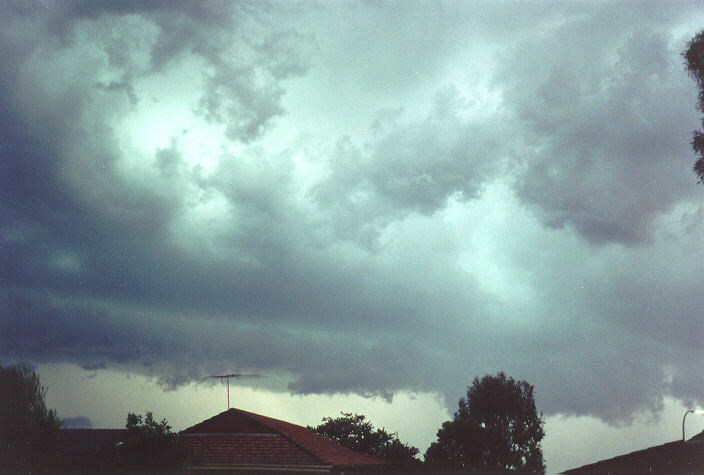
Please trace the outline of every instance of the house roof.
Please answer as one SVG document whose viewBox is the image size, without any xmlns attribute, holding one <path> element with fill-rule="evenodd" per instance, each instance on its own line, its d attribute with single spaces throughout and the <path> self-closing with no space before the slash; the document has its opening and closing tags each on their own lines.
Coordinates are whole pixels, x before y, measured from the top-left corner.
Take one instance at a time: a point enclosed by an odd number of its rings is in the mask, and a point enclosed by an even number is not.
<svg viewBox="0 0 704 475">
<path fill-rule="evenodd" d="M 253 413 L 236 409 L 230 409 L 207 420 L 186 429 L 180 433 L 182 442 L 194 457 L 194 462 L 200 465 L 235 464 L 317 466 L 363 466 L 385 464 L 383 460 L 355 452 L 332 441 L 304 427 Z"/>
<path fill-rule="evenodd" d="M 564 474 L 579 474 L 583 473 L 596 474 L 647 473 L 651 472 L 684 473 L 704 472 L 704 432 L 686 441 L 675 441 L 622 455 L 565 471 Z"/>
<path fill-rule="evenodd" d="M 323 465 L 316 457 L 302 450 L 298 446 L 279 434 L 188 434 L 182 436 L 182 442 L 193 457 L 193 463 L 198 465 L 210 464 L 291 465 Z"/>
</svg>

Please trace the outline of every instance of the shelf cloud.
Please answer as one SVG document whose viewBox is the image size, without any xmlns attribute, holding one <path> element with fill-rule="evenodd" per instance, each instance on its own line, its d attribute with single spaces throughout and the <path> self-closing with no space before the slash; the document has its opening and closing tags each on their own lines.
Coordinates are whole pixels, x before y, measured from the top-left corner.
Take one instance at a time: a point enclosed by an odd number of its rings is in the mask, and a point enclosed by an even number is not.
<svg viewBox="0 0 704 475">
<path fill-rule="evenodd" d="M 535 385 L 538 405 L 547 413 L 593 415 L 609 421 L 626 421 L 640 411 L 658 412 L 665 397 L 701 403 L 704 267 L 701 260 L 703 187 L 697 186 L 689 140 L 697 124 L 696 88 L 685 72 L 680 53 L 704 19 L 704 10 L 688 3 L 371 3 L 153 2 L 9 2 L 0 16 L 0 341 L 1 361 L 68 362 L 92 371 L 111 368 L 153 376 L 171 390 L 226 367 L 283 377 L 294 393 L 353 393 L 389 397 L 402 390 L 438 392 L 451 408 L 473 377 L 502 370 Z"/>
</svg>

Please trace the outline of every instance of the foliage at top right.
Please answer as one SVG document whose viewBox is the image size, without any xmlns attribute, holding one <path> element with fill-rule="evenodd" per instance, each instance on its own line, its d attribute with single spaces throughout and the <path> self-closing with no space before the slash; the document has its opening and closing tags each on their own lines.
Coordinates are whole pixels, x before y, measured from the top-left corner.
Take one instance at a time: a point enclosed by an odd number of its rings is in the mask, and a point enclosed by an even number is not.
<svg viewBox="0 0 704 475">
<path fill-rule="evenodd" d="M 689 42 L 686 49 L 682 54 L 688 74 L 695 80 L 698 88 L 698 94 L 697 109 L 704 114 L 704 30 L 696 34 Z M 701 129 L 693 131 L 693 137 L 691 143 L 693 150 L 697 155 L 697 159 L 693 167 L 695 173 L 699 179 L 699 183 L 704 184 L 704 133 Z M 701 119 L 704 127 L 704 115 Z"/>
</svg>

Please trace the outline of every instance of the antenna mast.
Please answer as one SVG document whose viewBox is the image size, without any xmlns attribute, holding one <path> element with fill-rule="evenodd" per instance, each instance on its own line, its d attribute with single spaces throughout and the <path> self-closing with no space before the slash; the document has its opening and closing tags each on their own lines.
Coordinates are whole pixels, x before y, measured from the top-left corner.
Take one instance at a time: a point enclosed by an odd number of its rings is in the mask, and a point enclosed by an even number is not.
<svg viewBox="0 0 704 475">
<path fill-rule="evenodd" d="M 257 378 L 263 376 L 258 374 L 242 374 L 232 373 L 234 374 L 216 375 L 211 375 L 206 378 L 222 379 L 226 379 L 227 395 L 227 409 L 229 410 L 230 406 L 229 393 L 229 382 L 230 378 L 239 378 L 250 377 Z"/>
</svg>

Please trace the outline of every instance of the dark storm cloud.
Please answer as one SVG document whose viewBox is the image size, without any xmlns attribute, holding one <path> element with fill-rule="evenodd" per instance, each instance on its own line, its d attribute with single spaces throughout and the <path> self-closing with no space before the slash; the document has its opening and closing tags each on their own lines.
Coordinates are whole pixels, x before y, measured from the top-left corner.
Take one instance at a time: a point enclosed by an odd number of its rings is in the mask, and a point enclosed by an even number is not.
<svg viewBox="0 0 704 475">
<path fill-rule="evenodd" d="M 3 321 L 15 330 L 5 333 L 10 355 L 24 357 L 66 347 L 104 348 L 110 360 L 121 360 L 131 353 L 131 340 L 110 342 L 109 332 L 123 333 L 106 325 L 101 313 L 82 309 L 68 322 L 55 328 L 48 324 L 61 322 L 52 306 L 31 304 L 38 296 L 28 297 L 21 292 L 26 288 L 118 298 L 144 303 L 168 301 L 171 296 L 191 294 L 183 300 L 191 303 L 194 295 L 213 302 L 219 311 L 232 300 L 231 289 L 209 289 L 218 270 L 200 264 L 192 275 L 195 282 L 165 282 L 161 276 L 180 274 L 192 265 L 191 259 L 173 254 L 173 250 L 160 242 L 180 202 L 175 197 L 183 171 L 178 173 L 178 156 L 174 147 L 157 152 L 157 161 L 165 174 L 177 175 L 162 188 L 142 186 L 121 176 L 114 166 L 122 154 L 109 122 L 111 113 L 129 110 L 129 103 L 113 88 L 95 90 L 97 72 L 86 67 L 95 58 L 62 62 L 62 55 L 80 46 L 81 27 L 99 36 L 97 57 L 104 53 L 106 62 L 97 66 L 115 71 L 128 80 L 160 67 L 180 54 L 193 50 L 207 61 L 221 60 L 222 48 L 216 41 L 232 40 L 225 30 L 231 28 L 232 12 L 221 3 L 180 9 L 168 4 L 101 5 L 97 4 L 58 4 L 49 12 L 38 4 L 10 8 L 4 21 L 2 49 L 6 64 L 1 95 L 4 106 L 0 163 L 2 167 L 2 239 Z M 143 44 L 138 40 L 131 42 L 120 29 L 126 13 L 146 14 L 145 28 L 151 19 L 159 29 L 147 66 L 140 64 L 135 49 Z M 276 62 L 267 51 L 281 50 L 282 32 L 258 45 L 263 59 L 259 72 L 271 69 L 273 77 L 281 78 L 303 68 L 287 56 Z M 269 110 L 279 108 L 265 103 L 255 128 L 246 132 L 245 141 L 261 132 Z M 55 61 L 66 75 L 52 78 L 43 68 L 42 57 L 48 62 Z M 104 108 L 91 124 L 82 123 L 83 117 L 90 116 L 89 105 L 102 102 Z M 233 101 L 259 94 L 252 84 L 241 96 L 238 91 L 229 91 Z M 83 21 L 87 18 L 105 22 L 94 28 Z M 50 264 L 63 254 L 63 269 Z M 56 341 L 44 347 L 50 328 Z M 143 31 L 134 31 L 131 38 L 140 38 Z M 227 270 L 226 280 L 237 277 Z M 213 73 L 222 76 L 215 63 Z M 9 304 L 19 298 L 23 305 Z M 81 336 L 72 335 L 79 328 Z"/>
<path fill-rule="evenodd" d="M 547 410 L 559 405 L 562 411 L 583 414 L 597 413 L 607 420 L 616 421 L 632 413 L 634 409 L 657 410 L 662 403 L 662 394 L 668 394 L 688 400 L 697 400 L 701 398 L 690 384 L 680 384 L 688 378 L 701 381 L 701 340 L 703 336 L 697 316 L 703 302 L 697 290 L 704 282 L 696 270 L 699 266 L 686 263 L 687 256 L 678 256 L 671 266 L 664 265 L 662 258 L 654 258 L 661 250 L 627 251 L 616 247 L 602 251 L 601 258 L 569 256 L 569 262 L 581 262 L 568 272 L 556 261 L 571 253 L 566 249 L 558 249 L 556 254 L 537 265 L 537 278 L 552 283 L 540 293 L 541 304 L 532 310 L 537 314 L 550 315 L 550 325 L 541 325 L 536 337 L 542 352 L 525 363 L 510 363 L 529 373 L 537 387 L 551 387 L 549 392 L 541 392 Z M 696 245 L 695 233 L 682 246 Z"/>
<path fill-rule="evenodd" d="M 3 43 L 4 50 L 11 59 L 5 71 L 6 78 L 2 92 L 8 113 L 3 115 L 2 184 L 4 222 L 8 233 L 16 235 L 15 229 L 30 229 L 34 245 L 8 238 L 8 245 L 33 247 L 34 252 L 13 253 L 6 261 L 7 272 L 22 281 L 46 278 L 35 268 L 28 268 L 57 250 L 69 247 L 78 257 L 96 263 L 88 269 L 84 285 L 113 289 L 125 286 L 140 287 L 139 276 L 131 275 L 134 271 L 147 277 L 150 271 L 133 266 L 143 257 L 162 247 L 158 240 L 164 236 L 165 227 L 180 206 L 176 191 L 183 183 L 178 176 L 165 182 L 163 188 L 136 183 L 120 175 L 114 167 L 122 152 L 109 122 L 110 108 L 125 112 L 129 106 L 118 94 L 103 94 L 94 90 L 95 80 L 80 73 L 97 74 L 80 64 L 76 65 L 59 63 L 58 67 L 74 67 L 65 78 L 56 78 L 56 85 L 43 87 L 50 77 L 42 77 L 41 64 L 33 69 L 27 53 L 22 56 L 15 52 L 25 43 L 21 29 L 28 16 L 43 10 L 38 6 L 6 18 L 8 35 L 17 34 Z M 135 2 L 136 13 L 146 9 L 162 29 L 152 47 L 160 49 L 163 42 L 174 43 L 167 49 L 172 56 L 191 48 L 204 51 L 202 57 L 219 59 L 219 51 L 201 43 L 205 28 L 214 33 L 212 26 L 231 25 L 222 17 L 226 12 L 210 12 L 210 7 L 190 7 L 184 11 L 165 5 L 150 4 L 148 8 Z M 60 22 L 65 43 L 71 41 L 72 30 L 84 18 L 127 13 L 111 3 L 101 8 L 96 4 L 68 4 L 63 11 L 61 5 L 46 18 L 41 17 L 33 23 L 40 41 L 34 42 L 35 54 L 48 60 L 61 55 L 70 45 L 54 44 L 54 36 L 45 23 Z M 139 66 L 136 51 L 123 51 L 117 70 L 128 77 L 147 73 Z M 125 38 L 118 26 L 113 35 L 105 34 L 106 68 L 111 69 L 114 62 L 111 51 L 120 47 Z M 194 29 L 163 41 L 163 35 L 170 35 L 172 31 L 161 24 L 173 17 L 181 18 Z M 167 174 L 174 171 L 175 150 L 171 148 L 157 153 L 157 160 Z M 259 132 L 269 116 L 266 111 L 279 106 L 265 105 L 257 115 L 258 124 L 244 140 L 248 140 Z M 89 104 L 102 102 L 106 117 L 90 117 L 86 110 Z M 275 62 L 265 67 L 276 67 L 275 76 L 282 76 L 280 65 Z M 80 122 L 85 115 L 96 121 L 88 125 Z M 134 48 L 141 46 L 138 42 L 126 45 Z M 245 93 L 251 95 L 257 93 L 251 88 Z M 271 63 L 267 52 L 261 53 Z M 192 171 L 188 178 L 197 179 Z"/>
<path fill-rule="evenodd" d="M 438 391 L 451 406 L 474 376 L 501 370 L 535 384 L 541 407 L 550 413 L 596 414 L 611 421 L 660 406 L 664 394 L 704 401 L 688 375 L 700 375 L 701 268 L 689 255 L 702 239 L 701 201 L 689 169 L 689 133 L 696 126 L 695 93 L 677 56 L 690 31 L 673 37 L 673 26 L 690 12 L 684 8 L 661 22 L 657 5 L 635 13 L 631 5 L 573 4 L 473 5 L 465 11 L 444 6 L 427 10 L 432 32 L 418 27 L 426 7 L 408 10 L 408 23 L 386 6 L 329 8 L 315 14 L 351 20 L 315 22 L 298 11 L 282 16 L 264 3 L 200 2 L 72 3 L 8 5 L 0 27 L 0 200 L 0 358 L 67 362 L 95 370 L 105 367 L 150 374 L 169 388 L 229 368 L 286 376 L 295 393 L 349 392 L 389 395 L 400 389 Z M 151 80 L 174 96 L 193 97 L 189 112 L 221 131 L 226 143 L 197 153 L 189 143 L 198 127 L 180 126 L 148 153 L 129 143 L 122 129 L 148 127 L 139 137 L 147 142 L 162 124 L 128 125 L 158 100 L 144 84 Z M 321 96 L 334 102 L 296 123 L 285 119 Z M 311 125 L 328 121 L 334 133 L 319 136 Z M 166 109 L 155 123 L 185 112 Z M 486 72 L 494 82 L 487 87 L 477 78 Z M 194 164 L 199 153 L 212 161 Z M 351 113 L 365 108 L 365 119 Z"/>
<path fill-rule="evenodd" d="M 501 116 L 475 121 L 464 118 L 468 101 L 456 88 L 450 87 L 436 93 L 431 108 L 426 117 L 404 122 L 402 110 L 380 112 L 360 147 L 349 136 L 340 140 L 330 161 L 330 176 L 315 192 L 316 199 L 329 214 L 337 237 L 344 239 L 358 239 L 368 244 L 374 240 L 385 226 L 413 212 L 431 214 L 445 206 L 450 197 L 458 196 L 462 199 L 472 199 L 478 196 L 484 183 L 503 169 L 501 157 L 507 154 L 500 136 L 507 132 L 500 127 Z"/>
<path fill-rule="evenodd" d="M 167 387 L 173 387 L 214 372 L 235 362 L 239 367 L 281 372 L 299 377 L 290 388 L 303 393 L 326 391 L 377 393 L 407 387 L 410 380 L 420 387 L 435 388 L 441 381 L 439 377 L 428 378 L 432 367 L 439 367 L 442 361 L 412 340 L 412 332 L 402 335 L 374 321 L 374 334 L 361 334 L 355 329 L 345 329 L 343 324 L 334 329 L 316 328 L 298 319 L 293 323 L 269 321 L 264 324 L 246 319 L 200 318 L 139 309 L 122 309 L 114 302 L 77 302 L 61 299 L 13 294 L 4 305 L 11 313 L 4 316 L 3 340 L 6 358 L 19 359 L 31 355 L 34 360 L 42 362 L 60 360 L 97 368 L 106 362 L 111 366 L 147 373 L 156 377 Z M 391 360 L 394 371 L 390 373 L 377 363 L 385 359 Z M 403 315 L 411 327 L 412 323 L 413 315 Z"/>
<path fill-rule="evenodd" d="M 504 103 L 518 117 L 519 129 L 517 193 L 522 200 L 534 206 L 545 224 L 557 227 L 572 226 L 594 243 L 619 242 L 631 244 L 650 239 L 650 220 L 694 192 L 693 180 L 686 165 L 689 158 L 689 135 L 696 122 L 691 82 L 684 72 L 680 54 L 687 37 L 672 37 L 668 22 L 656 23 L 658 5 L 647 4 L 646 13 L 634 12 L 626 4 L 606 6 L 596 4 L 586 10 L 591 14 L 567 18 L 557 26 L 541 29 L 508 54 L 498 74 L 505 87 Z"/>
</svg>

